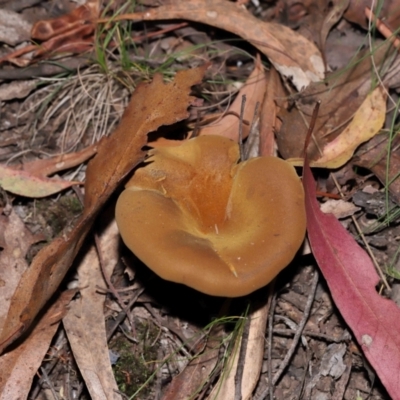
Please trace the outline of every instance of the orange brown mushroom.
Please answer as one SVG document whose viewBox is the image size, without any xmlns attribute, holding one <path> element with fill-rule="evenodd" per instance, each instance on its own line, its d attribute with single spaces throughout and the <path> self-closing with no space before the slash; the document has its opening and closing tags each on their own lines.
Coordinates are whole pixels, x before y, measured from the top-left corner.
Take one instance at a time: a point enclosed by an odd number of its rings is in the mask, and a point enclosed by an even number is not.
<svg viewBox="0 0 400 400">
<path fill-rule="evenodd" d="M 290 263 L 304 240 L 306 223 L 303 188 L 294 168 L 285 161 L 275 157 L 261 157 L 238 163 L 239 155 L 238 144 L 224 137 L 210 135 L 190 139 L 175 147 L 161 147 L 150 151 L 147 165 L 137 170 L 118 199 L 116 209 L 116 219 L 123 240 L 129 249 L 151 269 L 164 279 L 184 284 L 204 293 L 215 296 L 238 297 L 248 294 L 266 285 L 284 268 Z"/>
</svg>

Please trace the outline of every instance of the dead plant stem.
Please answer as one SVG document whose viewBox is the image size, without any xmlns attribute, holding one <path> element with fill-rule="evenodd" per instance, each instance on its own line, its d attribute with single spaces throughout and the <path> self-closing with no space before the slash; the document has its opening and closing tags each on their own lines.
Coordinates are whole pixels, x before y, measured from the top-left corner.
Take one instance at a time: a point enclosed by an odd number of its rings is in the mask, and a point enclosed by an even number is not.
<svg viewBox="0 0 400 400">
<path fill-rule="evenodd" d="M 269 396 L 271 400 L 273 400 L 273 393 L 271 396 L 271 387 L 272 389 L 280 379 L 282 374 L 288 365 L 296 349 L 307 321 L 309 317 L 311 309 L 314 299 L 319 278 L 318 272 L 315 268 L 313 279 L 311 285 L 310 291 L 304 311 L 302 319 L 298 325 L 296 333 L 293 339 L 290 347 L 283 361 L 282 361 L 278 370 L 275 374 L 269 387 L 268 386 L 257 400 L 264 400 Z"/>
<path fill-rule="evenodd" d="M 376 270 L 378 274 L 384 285 L 390 293 L 391 289 L 376 259 L 376 258 L 371 249 L 355 217 L 352 215 L 351 217 L 354 224 L 356 228 L 358 234 L 361 238 L 363 242 L 368 253 L 372 260 Z M 337 182 L 336 178 L 333 173 L 331 175 L 337 189 L 338 190 L 341 197 L 343 198 L 345 197 L 338 182 Z"/>
</svg>

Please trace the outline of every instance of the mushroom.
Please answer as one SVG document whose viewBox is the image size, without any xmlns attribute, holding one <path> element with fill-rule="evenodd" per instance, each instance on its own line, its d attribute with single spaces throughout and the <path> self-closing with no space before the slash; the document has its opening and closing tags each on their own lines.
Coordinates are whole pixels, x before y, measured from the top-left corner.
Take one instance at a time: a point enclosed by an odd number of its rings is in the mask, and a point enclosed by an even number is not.
<svg viewBox="0 0 400 400">
<path fill-rule="evenodd" d="M 116 220 L 123 240 L 129 249 L 151 269 L 164 279 L 184 284 L 204 293 L 215 296 L 238 297 L 248 294 L 266 285 L 284 268 L 291 262 L 304 239 L 306 223 L 303 188 L 294 168 L 284 160 L 273 157 L 261 157 L 238 163 L 239 155 L 238 144 L 224 137 L 209 135 L 187 140 L 179 146 L 153 149 L 149 152 L 148 164 L 137 170 L 118 199 L 116 207 Z"/>
</svg>

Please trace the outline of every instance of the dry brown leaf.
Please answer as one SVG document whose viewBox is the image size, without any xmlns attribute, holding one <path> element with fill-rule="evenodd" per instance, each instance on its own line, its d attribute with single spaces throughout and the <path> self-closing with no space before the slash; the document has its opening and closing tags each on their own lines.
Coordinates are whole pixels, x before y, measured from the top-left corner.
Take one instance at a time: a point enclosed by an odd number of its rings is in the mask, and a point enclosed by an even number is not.
<svg viewBox="0 0 400 400">
<path fill-rule="evenodd" d="M 277 136 L 278 149 L 285 159 L 302 157 L 302 151 L 309 122 L 316 102 L 321 101 L 320 110 L 316 122 L 314 133 L 315 140 L 310 143 L 308 155 L 312 161 L 318 159 L 324 146 L 333 140 L 344 130 L 371 90 L 371 80 L 374 76 L 371 58 L 362 52 L 352 65 L 330 75 L 324 83 L 313 84 L 296 98 L 296 106 L 289 111 L 283 111 L 279 114 L 282 119 L 282 127 Z M 392 63 L 391 55 L 395 54 L 389 43 L 385 43 L 374 52 L 374 60 L 379 70 L 385 71 L 385 75 L 381 78 L 385 81 L 391 78 L 392 73 L 397 67 L 396 63 Z"/>
<path fill-rule="evenodd" d="M 80 288 L 80 298 L 73 301 L 70 305 L 68 314 L 63 318 L 63 324 L 76 362 L 92 399 L 102 400 L 121 399 L 120 395 L 116 393 L 118 389 L 111 366 L 106 335 L 104 315 L 104 307 L 105 295 L 99 293 L 98 287 L 107 287 L 104 279 L 95 247 L 91 246 L 77 269 L 79 279 L 78 284 Z M 102 252 L 103 270 L 110 277 L 119 258 L 119 233 L 115 220 L 108 224 L 99 236 L 100 250 Z"/>
<path fill-rule="evenodd" d="M 257 103 L 261 104 L 262 103 L 267 86 L 267 82 L 265 73 L 259 57 L 258 57 L 252 72 L 245 83 L 240 90 L 236 98 L 233 102 L 224 116 L 216 121 L 200 129 L 197 135 L 217 135 L 226 137 L 237 142 L 239 141 L 239 136 L 240 114 L 243 96 L 246 96 L 246 100 L 243 119 L 247 124 L 243 124 L 243 139 L 248 136 L 251 122 L 252 122 Z"/>
<path fill-rule="evenodd" d="M 341 219 L 346 218 L 353 215 L 362 208 L 358 207 L 351 202 L 348 202 L 342 199 L 336 200 L 332 199 L 328 199 L 327 201 L 321 204 L 320 208 L 323 213 L 328 214 L 333 214 L 337 219 Z"/>
<path fill-rule="evenodd" d="M 286 14 L 289 13 L 289 15 L 296 9 L 300 11 L 297 21 L 293 21 L 292 26 L 298 26 L 298 32 L 309 40 L 314 42 L 320 50 L 323 55 L 325 55 L 325 45 L 327 37 L 332 28 L 341 18 L 348 5 L 350 0 L 319 0 L 305 1 L 303 0 L 299 2 L 295 1 L 295 2 L 288 1 L 284 3 L 286 7 Z M 285 12 L 280 12 L 282 23 L 285 19 Z M 289 16 L 289 21 L 294 18 Z"/>
<path fill-rule="evenodd" d="M 0 215 L 1 246 L 2 250 L 0 253 L 0 299 L 1 303 L 0 312 L 0 330 L 4 323 L 12 296 L 17 286 L 22 274 L 29 268 L 26 260 L 26 256 L 29 249 L 33 244 L 44 239 L 42 236 L 32 234 L 14 211 L 11 211 L 10 216 Z"/>
<path fill-rule="evenodd" d="M 69 181 L 46 177 L 55 173 L 78 165 L 92 157 L 97 152 L 97 145 L 92 145 L 79 152 L 61 155 L 42 160 L 37 160 L 32 162 L 26 163 L 21 166 L 22 170 L 13 166 L 7 167 L 0 165 L 0 184 L 3 189 L 11 193 L 25 197 L 36 198 L 40 198 L 52 195 L 68 188 L 74 185 L 79 185 L 83 183 L 76 181 Z"/>
<path fill-rule="evenodd" d="M 28 172 L 33 175 L 42 176 L 49 176 L 56 173 L 76 166 L 86 161 L 95 155 L 97 151 L 97 144 L 93 144 L 80 151 L 72 153 L 59 155 L 45 159 L 41 159 L 22 164 L 22 169 Z"/>
<path fill-rule="evenodd" d="M 238 35 L 252 44 L 270 59 L 275 68 L 284 76 L 292 80 L 297 89 L 301 90 L 312 82 L 316 82 L 324 78 L 324 64 L 320 53 L 315 45 L 289 28 L 282 25 L 265 22 L 255 17 L 240 5 L 226 0 L 189 0 L 184 2 L 175 0 L 171 4 L 150 9 L 142 13 L 124 14 L 108 20 L 99 20 L 103 22 L 114 22 L 127 19 L 138 20 L 152 20 L 185 19 L 203 23 L 223 29 Z"/>
<path fill-rule="evenodd" d="M 89 50 L 93 45 L 95 27 L 93 20 L 99 16 L 99 0 L 88 0 L 85 4 L 76 8 L 70 13 L 51 20 L 39 21 L 33 26 L 31 33 L 31 38 L 35 40 L 43 40 L 39 47 L 36 43 L 18 49 L 1 57 L 0 58 L 0 63 L 7 61 L 21 67 L 30 64 L 31 60 L 53 52 L 63 53 L 68 52 L 78 53 Z M 29 55 L 26 57 L 22 56 Z"/>
<path fill-rule="evenodd" d="M 400 178 L 399 174 L 400 168 L 400 154 L 398 150 L 400 143 L 400 136 L 398 135 L 391 139 L 388 134 L 384 133 L 376 136 L 366 143 L 361 146 L 357 151 L 355 156 L 353 159 L 354 164 L 371 170 L 385 186 L 387 185 L 390 193 L 398 205 L 400 204 Z M 390 149 L 390 156 L 388 159 L 388 152 Z M 389 165 L 387 164 L 390 159 Z"/>
<path fill-rule="evenodd" d="M 382 127 L 384 123 L 386 115 L 386 91 L 382 87 L 378 86 L 368 95 L 355 114 L 353 119 L 343 132 L 336 138 L 326 145 L 322 151 L 322 156 L 314 161 L 310 162 L 310 167 L 327 168 L 338 168 L 342 166 L 351 159 L 356 148 L 362 143 L 366 142 L 378 133 Z M 303 166 L 303 159 L 288 159 L 287 161 L 294 165 Z"/>
<path fill-rule="evenodd" d="M 277 115 L 280 108 L 277 103 L 277 101 L 282 102 L 285 96 L 285 93 L 280 78 L 275 69 L 271 68 L 268 78 L 268 85 L 260 115 L 260 145 L 259 154 L 262 156 L 271 156 L 276 154 L 275 145 L 275 132 L 280 130 L 281 122 Z"/>
<path fill-rule="evenodd" d="M 146 143 L 148 133 L 155 130 L 162 125 L 172 124 L 189 116 L 187 108 L 194 100 L 189 94 L 191 86 L 200 82 L 206 67 L 200 67 L 195 69 L 179 71 L 171 83 L 164 83 L 161 76 L 156 75 L 152 83 L 139 85 L 134 93 L 118 127 L 111 136 L 100 141 L 97 155 L 88 164 L 85 191 L 85 206 L 83 214 L 71 232 L 64 237 L 57 238 L 37 254 L 30 267 L 22 277 L 11 301 L 10 309 L 0 337 L 0 347 L 1 351 L 29 327 L 35 317 L 49 299 L 56 291 L 78 252 L 96 217 L 106 202 L 121 182 L 136 165 L 144 159 L 145 152 L 141 149 Z"/>
<path fill-rule="evenodd" d="M 52 339 L 58 328 L 59 322 L 66 313 L 68 304 L 78 290 L 68 290 L 60 295 L 56 301 L 47 311 L 40 320 L 26 339 L 17 347 L 0 357 L 0 400 L 22 399 L 26 399 L 31 388 L 32 382 L 41 364 L 50 345 Z"/>
<path fill-rule="evenodd" d="M 99 0 L 88 0 L 86 3 L 74 9 L 69 13 L 53 19 L 47 20 L 40 20 L 32 27 L 31 36 L 34 39 L 43 41 L 65 33 L 78 26 L 83 24 L 88 21 L 99 16 Z"/>
<path fill-rule="evenodd" d="M 162 400 L 185 400 L 189 399 L 203 387 L 210 377 L 218 362 L 221 343 L 223 339 L 223 330 L 221 325 L 215 324 L 208 334 L 204 341 L 201 341 L 196 347 L 196 349 L 200 349 L 201 353 L 193 357 L 182 372 L 178 375 L 174 377 L 172 381 L 165 391 Z"/>
<path fill-rule="evenodd" d="M 398 0 L 386 0 L 381 2 L 377 0 L 375 3 L 370 0 L 351 0 L 349 6 L 344 15 L 344 17 L 350 21 L 358 24 L 367 30 L 368 24 L 367 19 L 365 15 L 365 11 L 366 7 L 371 8 L 371 4 L 375 4 L 374 12 L 379 18 L 384 20 L 387 25 L 394 31 L 397 30 L 400 24 L 400 9 Z"/>
<path fill-rule="evenodd" d="M 342 17 L 343 13 L 345 12 L 349 5 L 350 0 L 333 0 L 332 2 L 328 1 L 327 4 L 332 4 L 332 7 L 324 19 L 321 28 L 319 32 L 319 42 L 320 48 L 323 54 L 325 54 L 325 46 L 328 35 L 331 30 L 338 22 Z"/>
<path fill-rule="evenodd" d="M 314 162 L 310 163 L 311 166 L 330 168 L 338 168 L 342 166 L 351 159 L 356 148 L 362 143 L 366 142 L 378 133 L 384 124 L 386 115 L 386 91 L 380 85 L 368 95 L 355 114 L 354 117 L 348 126 L 339 136 L 324 147 L 322 156 Z"/>
<path fill-rule="evenodd" d="M 69 188 L 74 185 L 79 185 L 83 183 L 76 181 L 70 181 L 33 175 L 25 171 L 17 170 L 0 165 L 0 184 L 2 188 L 8 192 L 21 196 L 32 198 L 42 198 L 62 191 Z"/>
<path fill-rule="evenodd" d="M 242 381 L 241 386 L 241 399 L 248 400 L 252 398 L 252 394 L 258 382 L 262 367 L 265 344 L 266 321 L 268 316 L 269 304 L 265 299 L 249 316 L 250 320 L 249 332 L 246 347 L 246 354 L 243 361 L 243 372 L 241 376 Z M 239 357 L 239 348 L 242 344 L 241 341 L 242 337 L 240 335 L 230 356 L 227 362 L 227 366 L 231 366 L 229 370 L 228 376 L 222 375 L 219 382 L 218 381 L 208 398 L 210 400 L 218 400 L 233 399 L 237 398 L 235 395 L 235 379 L 237 374 Z M 265 294 L 265 290 L 262 292 Z"/>
</svg>

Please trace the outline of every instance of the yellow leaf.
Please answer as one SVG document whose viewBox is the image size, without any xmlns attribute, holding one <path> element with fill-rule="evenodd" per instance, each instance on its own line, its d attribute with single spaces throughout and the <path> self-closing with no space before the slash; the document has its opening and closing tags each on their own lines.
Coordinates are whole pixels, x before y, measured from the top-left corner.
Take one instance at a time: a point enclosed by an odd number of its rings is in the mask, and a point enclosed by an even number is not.
<svg viewBox="0 0 400 400">
<path fill-rule="evenodd" d="M 357 147 L 361 144 L 369 140 L 379 132 L 384 123 L 386 110 L 386 93 L 382 87 L 378 86 L 368 95 L 355 114 L 353 119 L 346 129 L 335 139 L 326 145 L 323 150 L 323 155 L 318 160 L 310 162 L 310 167 L 327 168 L 338 168 L 342 166 L 351 159 Z M 303 165 L 303 160 L 296 158 L 286 160 L 293 165 Z"/>
</svg>

